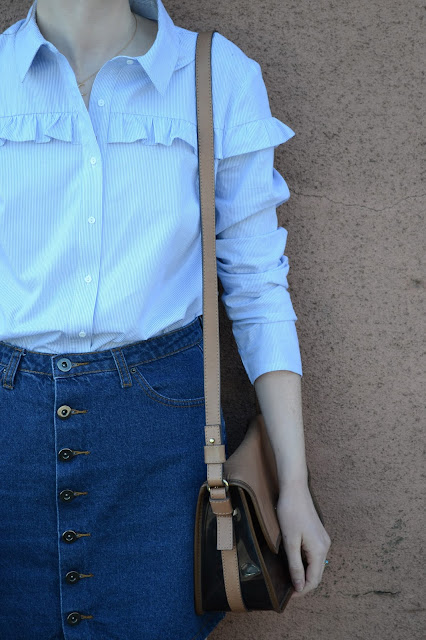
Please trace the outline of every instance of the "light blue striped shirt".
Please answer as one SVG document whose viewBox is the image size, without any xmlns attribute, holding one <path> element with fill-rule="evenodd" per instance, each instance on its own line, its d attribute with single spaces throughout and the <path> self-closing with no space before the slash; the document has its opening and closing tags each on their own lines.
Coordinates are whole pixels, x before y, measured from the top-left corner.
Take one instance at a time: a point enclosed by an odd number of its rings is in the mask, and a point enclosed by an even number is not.
<svg viewBox="0 0 426 640">
<path fill-rule="evenodd" d="M 50 354 L 98 351 L 132 343 L 184 326 L 202 314 L 202 266 L 195 82 L 195 50 L 197 33 L 175 25 L 160 0 L 131 0 L 132 11 L 159 23 L 155 42 L 145 55 L 134 57 L 119 55 L 106 62 L 97 74 L 91 91 L 89 111 L 85 105 L 67 57 L 42 36 L 36 21 L 36 0 L 26 16 L 0 34 L 0 340 L 29 349 Z M 295 132 L 272 115 L 260 65 L 220 33 L 213 34 L 212 67 L 216 197 L 216 249 L 218 274 L 224 290 L 222 297 L 242 362 L 252 384 L 264 372 L 284 369 L 303 375 L 295 315 L 288 289 L 288 260 L 284 253 L 288 231 L 278 225 L 276 207 L 290 199 L 288 185 L 274 167 L 274 148 L 290 139 Z"/>
</svg>

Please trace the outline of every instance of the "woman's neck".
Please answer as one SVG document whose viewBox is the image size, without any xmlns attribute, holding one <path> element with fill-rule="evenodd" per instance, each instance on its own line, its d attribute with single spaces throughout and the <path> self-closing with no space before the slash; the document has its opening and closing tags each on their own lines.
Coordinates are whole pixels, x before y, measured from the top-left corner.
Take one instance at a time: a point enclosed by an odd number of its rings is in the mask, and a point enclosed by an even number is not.
<svg viewBox="0 0 426 640">
<path fill-rule="evenodd" d="M 129 42 L 135 30 L 135 19 L 130 9 L 129 0 L 38 0 L 37 5 L 36 19 L 38 27 L 44 38 L 49 41 L 67 58 L 75 72 L 81 76 L 87 72 L 103 65 L 105 61 L 113 57 Z"/>
</svg>

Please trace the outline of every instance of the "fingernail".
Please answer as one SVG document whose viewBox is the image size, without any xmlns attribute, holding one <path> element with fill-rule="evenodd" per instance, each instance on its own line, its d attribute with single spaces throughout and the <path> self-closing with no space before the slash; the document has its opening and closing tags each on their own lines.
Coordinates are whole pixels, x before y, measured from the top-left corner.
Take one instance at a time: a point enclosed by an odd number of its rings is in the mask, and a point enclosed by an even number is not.
<svg viewBox="0 0 426 640">
<path fill-rule="evenodd" d="M 304 586 L 302 581 L 296 581 L 295 584 L 296 591 L 302 591 Z"/>
</svg>

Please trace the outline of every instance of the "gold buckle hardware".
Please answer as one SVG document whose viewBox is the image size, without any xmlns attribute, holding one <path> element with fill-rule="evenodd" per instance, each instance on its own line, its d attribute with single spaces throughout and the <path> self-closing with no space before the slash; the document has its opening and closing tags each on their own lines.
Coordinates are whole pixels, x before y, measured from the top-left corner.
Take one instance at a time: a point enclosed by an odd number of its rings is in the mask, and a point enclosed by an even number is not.
<svg viewBox="0 0 426 640">
<path fill-rule="evenodd" d="M 229 489 L 229 485 L 228 481 L 224 478 L 222 480 L 226 488 L 226 493 L 227 493 Z M 207 483 L 207 488 L 210 493 L 211 488 Z M 215 486 L 212 488 L 223 488 L 220 486 Z"/>
</svg>

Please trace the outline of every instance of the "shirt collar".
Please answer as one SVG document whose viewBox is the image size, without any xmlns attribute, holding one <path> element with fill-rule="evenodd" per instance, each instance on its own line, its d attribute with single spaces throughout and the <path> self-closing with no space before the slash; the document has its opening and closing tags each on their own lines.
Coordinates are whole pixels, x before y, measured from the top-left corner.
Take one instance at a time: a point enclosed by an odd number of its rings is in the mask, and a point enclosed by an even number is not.
<svg viewBox="0 0 426 640">
<path fill-rule="evenodd" d="M 156 38 L 149 51 L 144 55 L 134 57 L 143 68 L 158 91 L 164 95 L 179 58 L 179 35 L 176 27 L 167 12 L 161 0 L 130 0 L 130 7 L 136 13 L 150 19 L 158 20 L 158 30 Z M 36 20 L 36 9 L 38 0 L 34 0 L 25 19 L 16 34 L 15 43 L 15 54 L 17 69 L 22 83 L 38 51 L 43 44 L 53 52 L 57 52 L 56 48 L 44 38 L 39 29 Z"/>
</svg>

